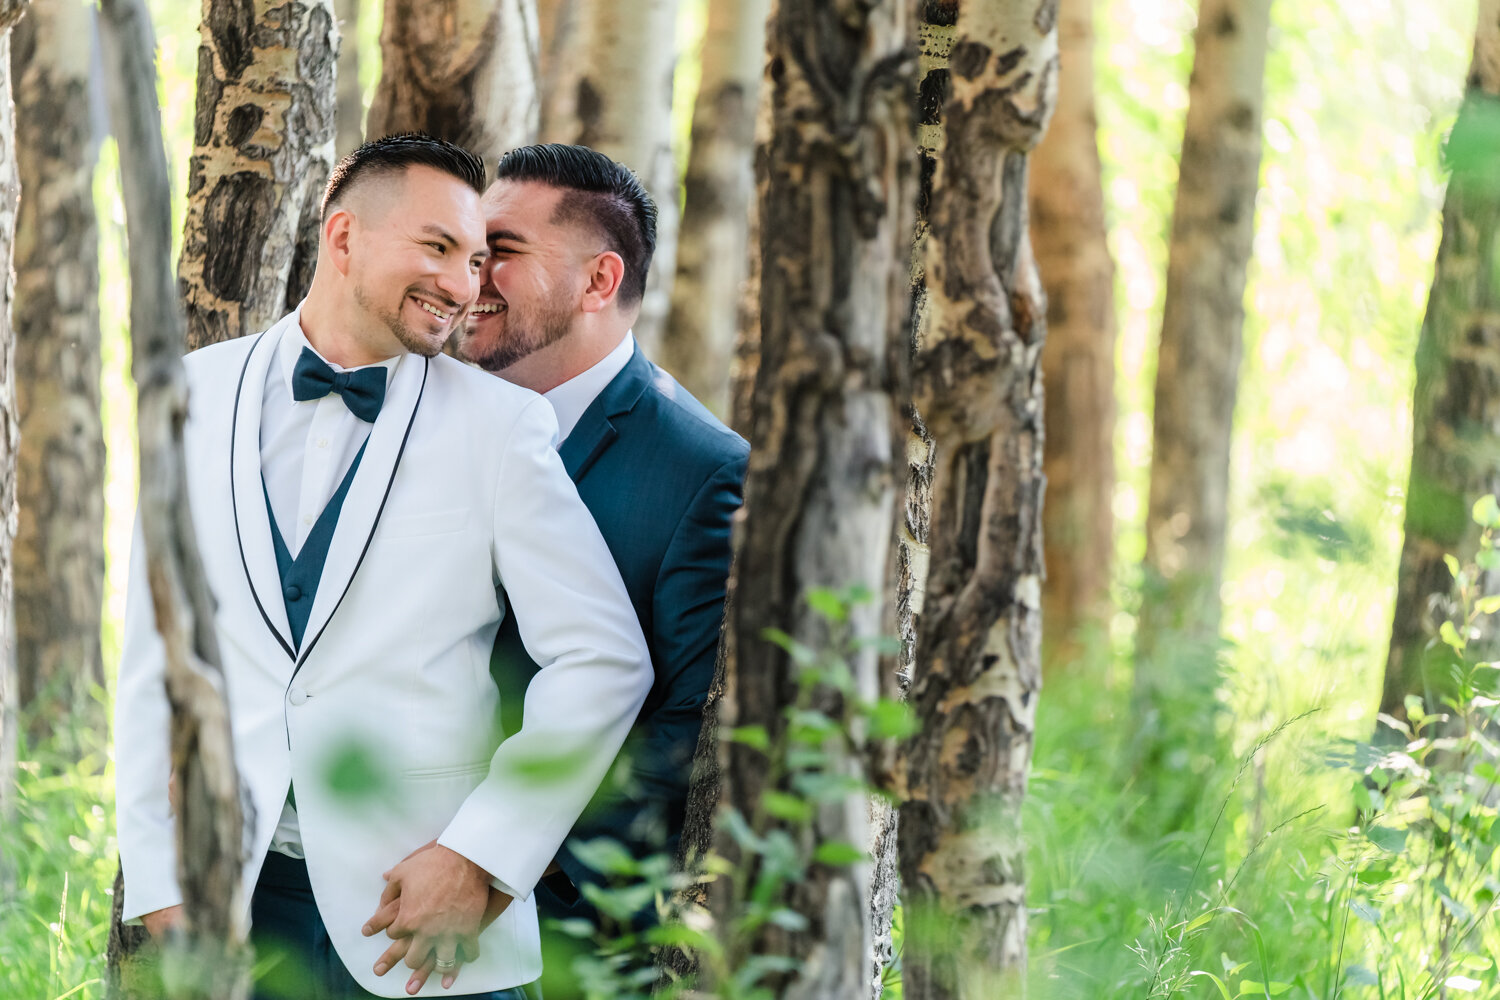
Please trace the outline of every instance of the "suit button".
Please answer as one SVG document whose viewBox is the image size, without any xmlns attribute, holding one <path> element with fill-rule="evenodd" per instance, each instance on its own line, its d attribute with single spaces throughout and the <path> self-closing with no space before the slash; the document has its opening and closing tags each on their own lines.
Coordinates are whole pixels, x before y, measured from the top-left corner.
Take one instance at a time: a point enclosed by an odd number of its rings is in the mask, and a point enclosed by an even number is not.
<svg viewBox="0 0 1500 1000">
<path fill-rule="evenodd" d="M 306 703 L 309 697 L 306 691 L 300 688 L 294 688 L 289 691 L 288 700 L 294 706 L 300 706 Z"/>
<path fill-rule="evenodd" d="M 286 587 L 284 591 L 284 595 L 287 600 L 295 602 L 301 599 L 302 595 L 300 587 L 294 583 Z"/>
</svg>

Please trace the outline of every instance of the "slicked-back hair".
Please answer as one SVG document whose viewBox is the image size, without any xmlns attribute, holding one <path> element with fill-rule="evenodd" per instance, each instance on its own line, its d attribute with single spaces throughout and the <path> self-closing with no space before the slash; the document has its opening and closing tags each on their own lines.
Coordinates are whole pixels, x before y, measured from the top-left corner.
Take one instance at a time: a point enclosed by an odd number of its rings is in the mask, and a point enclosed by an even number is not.
<svg viewBox="0 0 1500 1000">
<path fill-rule="evenodd" d="M 332 171 L 322 202 L 321 217 L 325 222 L 329 212 L 358 181 L 405 171 L 412 166 L 426 166 L 450 175 L 482 195 L 485 187 L 485 168 L 482 160 L 471 152 L 450 142 L 421 133 L 414 132 L 391 135 L 364 143 L 341 159 Z"/>
<path fill-rule="evenodd" d="M 503 154 L 496 167 L 496 181 L 536 182 L 564 191 L 551 220 L 555 224 L 577 225 L 595 231 L 604 241 L 607 248 L 620 255 L 625 269 L 617 299 L 623 307 L 641 302 L 656 242 L 657 206 L 631 169 L 586 146 L 551 143 L 519 147 Z"/>
</svg>

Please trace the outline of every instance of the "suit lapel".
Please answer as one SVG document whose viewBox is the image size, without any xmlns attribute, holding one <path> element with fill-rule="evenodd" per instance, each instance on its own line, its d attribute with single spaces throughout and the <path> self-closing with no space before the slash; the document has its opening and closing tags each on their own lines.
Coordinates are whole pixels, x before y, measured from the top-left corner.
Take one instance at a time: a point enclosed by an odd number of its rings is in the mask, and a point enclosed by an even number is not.
<svg viewBox="0 0 1500 1000">
<path fill-rule="evenodd" d="M 260 448 L 260 420 L 268 368 L 277 358 L 277 348 L 289 321 L 295 320 L 295 313 L 256 337 L 247 355 L 237 388 L 231 432 L 231 491 L 234 525 L 241 562 L 254 602 L 265 625 L 291 661 L 296 659 L 281 589 L 280 578 L 275 559 L 268 512 L 264 497 Z"/>
<path fill-rule="evenodd" d="M 637 347 L 627 364 L 592 402 L 561 446 L 559 452 L 567 472 L 576 485 L 589 469 L 619 436 L 613 420 L 630 412 L 652 381 L 656 369 Z"/>
<path fill-rule="evenodd" d="M 305 663 L 346 594 L 370 544 L 391 489 L 426 383 L 431 360 L 411 353 L 398 365 L 379 415 L 372 428 L 362 458 L 353 479 L 335 527 L 297 660 L 298 669 Z"/>
</svg>

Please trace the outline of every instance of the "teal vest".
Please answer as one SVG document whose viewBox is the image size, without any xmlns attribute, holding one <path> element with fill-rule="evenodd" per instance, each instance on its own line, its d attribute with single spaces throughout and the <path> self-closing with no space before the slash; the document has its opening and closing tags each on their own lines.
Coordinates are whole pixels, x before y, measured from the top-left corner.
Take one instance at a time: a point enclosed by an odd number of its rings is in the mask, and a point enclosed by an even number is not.
<svg viewBox="0 0 1500 1000">
<path fill-rule="evenodd" d="M 263 484 L 275 555 L 282 586 L 282 594 L 294 646 L 300 648 L 328 552 L 341 509 L 365 450 L 362 444 L 344 478 L 318 518 L 295 559 L 291 555 L 277 523 L 263 479 Z"/>
</svg>

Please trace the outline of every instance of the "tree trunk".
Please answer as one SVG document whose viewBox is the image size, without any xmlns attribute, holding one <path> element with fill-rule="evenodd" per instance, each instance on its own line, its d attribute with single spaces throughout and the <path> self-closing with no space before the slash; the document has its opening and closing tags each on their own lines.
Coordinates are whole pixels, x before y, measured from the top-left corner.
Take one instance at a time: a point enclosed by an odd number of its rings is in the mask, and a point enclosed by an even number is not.
<svg viewBox="0 0 1500 1000">
<path fill-rule="evenodd" d="M 140 424 L 140 516 L 156 623 L 165 644 L 167 695 L 171 705 L 171 762 L 180 792 L 176 818 L 178 873 L 184 901 L 186 932 L 167 984 L 169 995 L 186 1000 L 238 1000 L 248 994 L 250 967 L 241 887 L 244 818 L 214 627 L 213 602 L 201 565 L 188 504 L 182 438 L 187 402 L 184 370 L 185 322 L 170 275 L 170 197 L 155 84 L 154 39 L 142 0 L 102 0 L 103 51 L 110 80 L 111 112 L 119 147 L 126 216 L 130 266 L 130 319 Z M 326 49 L 325 71 L 331 72 L 332 49 Z M 322 27 L 325 39 L 331 30 L 331 19 Z"/>
<path fill-rule="evenodd" d="M 1108 247 L 1093 91 L 1093 0 L 1060 0 L 1058 30 L 1061 69 L 1057 105 L 1046 136 L 1033 155 L 1030 190 L 1033 244 L 1048 301 L 1047 345 L 1042 358 L 1046 396 L 1044 469 L 1048 486 L 1044 516 L 1047 580 L 1043 590 L 1044 663 L 1063 666 L 1077 659 L 1107 629 L 1113 548 L 1115 319 L 1113 290 L 1114 270 Z"/>
<path fill-rule="evenodd" d="M 1500 398 L 1500 0 L 1481 0 L 1473 61 L 1462 108 L 1448 140 L 1447 159 L 1451 172 L 1443 210 L 1443 229 L 1429 302 L 1417 349 L 1413 449 L 1395 612 L 1380 711 L 1404 719 L 1407 695 L 1421 696 L 1435 712 L 1438 695 L 1449 691 L 1447 646 L 1431 642 L 1439 624 L 1450 617 L 1454 581 L 1443 559 L 1450 554 L 1466 564 L 1476 559 L 1480 530 L 1469 515 L 1474 501 L 1487 493 L 1500 497 L 1500 417 L 1494 402 Z M 1496 593 L 1497 567 L 1489 565 L 1486 592 Z"/>
<path fill-rule="evenodd" d="M 660 345 L 668 312 L 675 269 L 679 206 L 677 169 L 672 150 L 671 113 L 676 51 L 677 0 L 640 0 L 636 3 L 622 3 L 618 0 L 582 0 L 581 17 L 580 72 L 576 102 L 579 130 L 574 141 L 587 145 L 626 165 L 637 174 L 658 206 L 657 244 L 640 313 L 633 330 L 646 353 L 655 355 Z"/>
<path fill-rule="evenodd" d="M 420 131 L 466 146 L 492 167 L 505 150 L 532 142 L 537 132 L 539 110 L 537 88 L 538 43 L 535 0 L 387 0 L 381 35 L 382 73 L 370 110 L 368 134 L 373 138 L 406 131 Z"/>
<path fill-rule="evenodd" d="M 334 9 L 338 24 L 340 43 L 336 67 L 336 158 L 341 158 L 360 145 L 363 139 L 363 98 L 359 78 L 358 30 L 359 26 L 360 0 L 334 0 Z"/>
<path fill-rule="evenodd" d="M 1024 992 L 1026 933 L 1024 858 L 1019 815 L 1030 764 L 1040 669 L 1041 516 L 1043 495 L 1041 350 L 1045 337 L 1045 304 L 1028 238 L 1027 172 L 1029 151 L 1041 137 L 1055 101 L 1057 73 L 1056 0 L 958 3 L 944 95 L 925 93 L 941 107 L 942 147 L 932 179 L 926 258 L 927 322 L 914 367 L 914 399 L 934 442 L 929 569 L 910 695 L 920 731 L 906 743 L 900 853 L 906 920 L 903 988 L 908 999 L 1016 997 Z"/>
<path fill-rule="evenodd" d="M 104 685 L 100 640 L 104 562 L 103 539 L 105 449 L 100 414 L 100 352 L 98 244 L 92 185 L 97 143 L 90 126 L 88 90 L 94 10 L 85 0 L 57 0 L 34 8 L 12 34 L 12 70 L 16 93 L 17 157 L 22 190 L 16 237 L 15 359 L 21 442 L 18 459 L 17 504 L 20 516 L 14 554 L 19 702 L 28 715 L 32 741 L 86 732 L 78 753 L 106 734 L 104 711 L 92 691 Z"/>
<path fill-rule="evenodd" d="M 572 143 L 578 134 L 577 100 L 581 61 L 580 0 L 537 0 L 540 65 L 538 74 L 540 97 L 538 141 Z"/>
<path fill-rule="evenodd" d="M 250 0 L 204 0 L 198 67 L 194 146 L 188 185 L 188 211 L 178 275 L 187 311 L 189 350 L 263 330 L 303 298 L 311 264 L 297 265 L 297 249 L 307 245 L 308 211 L 315 211 L 331 165 L 335 127 L 335 29 L 332 0 Z"/>
<path fill-rule="evenodd" d="M 18 439 L 18 420 L 13 363 L 14 339 L 11 326 L 12 246 L 15 234 L 19 184 L 17 173 L 17 131 L 11 95 L 10 31 L 28 8 L 27 0 L 0 0 L 0 267 L 0 396 L 0 823 L 8 819 L 12 803 L 10 797 L 16 772 L 18 744 L 18 683 L 15 658 L 12 541 L 16 531 L 16 482 Z M 0 858 L 0 882 L 9 866 L 7 859 Z"/>
<path fill-rule="evenodd" d="M 670 312 L 657 360 L 715 413 L 727 413 L 730 362 L 738 320 L 738 303 L 748 264 L 748 207 L 755 186 L 753 161 L 757 100 L 765 53 L 764 30 L 770 0 L 721 0 L 710 5 L 701 56 L 702 76 L 694 110 L 690 156 L 685 177 L 685 204 L 677 254 L 677 273 L 672 287 Z"/>
<path fill-rule="evenodd" d="M 1262 139 L 1261 118 L 1270 0 L 1203 0 L 1195 33 L 1195 50 L 1170 247 L 1154 409 L 1153 450 L 1146 528 L 1146 585 L 1138 628 L 1136 683 L 1148 714 L 1180 687 L 1178 675 L 1190 692 L 1211 681 L 1219 629 L 1221 584 L 1228 513 L 1229 453 L 1241 349 L 1246 273 L 1251 251 Z"/>
<path fill-rule="evenodd" d="M 814 650 L 829 650 L 833 629 L 805 603 L 808 589 L 860 587 L 882 593 L 897 485 L 897 399 L 903 391 L 909 307 L 907 272 L 915 175 L 912 147 L 908 6 L 898 0 L 882 0 L 834 13 L 809 0 L 781 0 L 768 25 L 770 121 L 756 160 L 760 210 L 760 360 L 750 404 L 751 456 L 725 633 L 726 684 L 721 709 L 724 726 L 764 726 L 774 747 L 786 730 L 785 709 L 797 700 L 800 671 L 782 649 L 763 638 L 763 629 L 779 627 Z M 778 997 L 857 997 L 867 994 L 871 941 L 868 864 L 816 864 L 782 891 L 781 902 L 808 920 L 805 931 L 768 925 L 729 942 L 731 968 L 750 955 L 788 956 L 798 968 L 769 982 Z M 723 802 L 764 831 L 789 836 L 805 861 L 818 843 L 869 844 L 868 816 L 862 795 L 817 803 L 814 818 L 804 823 L 773 818 L 761 810 L 762 794 L 796 787 L 762 752 L 735 742 L 723 750 Z M 732 927 L 746 899 L 739 893 L 765 873 L 764 856 L 746 856 L 722 829 L 717 847 L 743 874 L 710 887 L 722 933 Z M 863 699 L 879 694 L 878 656 L 866 646 L 848 657 L 854 691 Z M 838 741 L 824 744 L 834 774 L 861 776 L 864 758 Z M 875 636 L 882 625 L 877 604 L 856 605 L 848 622 L 853 636 Z M 846 706 L 827 687 L 814 697 L 813 709 L 839 718 Z"/>
</svg>

